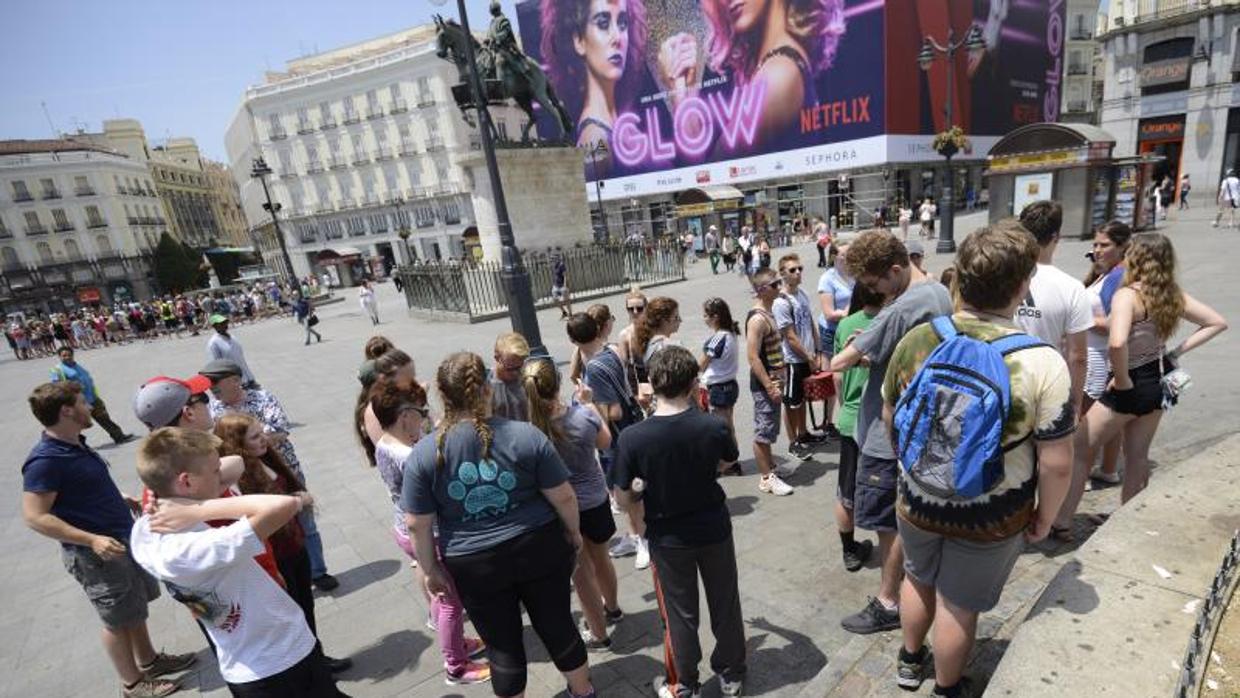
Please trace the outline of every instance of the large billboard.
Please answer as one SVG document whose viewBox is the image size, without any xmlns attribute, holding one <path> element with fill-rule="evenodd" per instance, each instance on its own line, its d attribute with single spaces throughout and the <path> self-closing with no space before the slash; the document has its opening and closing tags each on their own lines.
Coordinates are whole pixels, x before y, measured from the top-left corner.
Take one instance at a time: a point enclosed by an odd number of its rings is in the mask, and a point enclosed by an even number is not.
<svg viewBox="0 0 1240 698">
<path fill-rule="evenodd" d="M 942 127 L 946 91 L 946 59 L 924 73 L 916 62 L 923 35 L 945 40 L 950 27 L 961 38 L 975 23 L 986 37 L 988 50 L 973 62 L 962 51 L 957 58 L 954 120 L 987 144 L 1020 123 L 1053 119 L 1031 105 L 1048 101 L 1059 76 L 1048 77 L 1047 45 L 1055 31 L 1054 64 L 1062 54 L 1064 1 L 957 0 L 525 0 L 516 7 L 524 51 L 545 67 L 576 128 L 574 139 L 582 147 L 605 141 L 609 154 L 595 166 L 587 163 L 586 178 L 607 180 L 602 196 L 613 199 L 711 184 L 732 184 L 895 162 L 934 159 L 928 139 Z M 540 116 L 539 135 L 552 137 L 556 129 L 550 120 Z"/>
</svg>

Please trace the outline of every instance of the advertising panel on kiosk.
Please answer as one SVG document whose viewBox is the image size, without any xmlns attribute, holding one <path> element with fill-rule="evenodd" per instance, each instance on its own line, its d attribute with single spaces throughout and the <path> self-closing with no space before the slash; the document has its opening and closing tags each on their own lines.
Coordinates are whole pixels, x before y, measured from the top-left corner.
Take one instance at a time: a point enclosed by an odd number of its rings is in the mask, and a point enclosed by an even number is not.
<svg viewBox="0 0 1240 698">
<path fill-rule="evenodd" d="M 946 101 L 945 58 L 926 74 L 916 62 L 923 35 L 945 41 L 950 26 L 961 39 L 977 23 L 989 48 L 974 65 L 963 50 L 957 54 L 955 120 L 970 133 L 998 136 L 1017 125 L 1056 118 L 1064 23 L 1063 0 L 1018 3 L 1007 0 L 559 0 L 523 0 L 516 8 L 523 49 L 546 69 L 575 126 L 574 142 L 585 147 L 605 142 L 609 157 L 585 169 L 587 180 L 605 179 L 604 199 L 682 190 L 710 184 L 733 184 L 930 158 L 929 139 L 942 125 Z M 539 136 L 552 137 L 556 129 L 540 114 Z M 1056 110 L 1049 119 L 1045 112 L 1052 101 Z"/>
</svg>

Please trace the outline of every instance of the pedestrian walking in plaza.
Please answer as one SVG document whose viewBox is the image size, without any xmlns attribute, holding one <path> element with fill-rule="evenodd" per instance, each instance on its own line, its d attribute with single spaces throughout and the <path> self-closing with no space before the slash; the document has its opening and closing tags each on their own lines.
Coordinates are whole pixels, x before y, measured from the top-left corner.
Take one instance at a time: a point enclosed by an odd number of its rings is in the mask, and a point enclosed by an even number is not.
<svg viewBox="0 0 1240 698">
<path fill-rule="evenodd" d="M 570 405 L 560 399 L 560 374 L 550 359 L 539 359 L 527 363 L 520 374 L 529 402 L 530 422 L 549 438 L 569 471 L 569 480 L 577 499 L 580 529 L 583 539 L 582 552 L 572 578 L 583 616 L 581 635 L 588 651 L 610 650 L 612 643 L 607 627 L 619 621 L 624 615 L 619 606 L 616 573 L 608 551 L 608 543 L 617 530 L 611 511 L 607 481 L 599 462 L 597 451 L 611 447 L 611 433 L 601 412 L 593 403 L 593 393 L 587 385 L 578 380 Z"/>
<path fill-rule="evenodd" d="M 1227 329 L 1227 322 L 1217 311 L 1183 291 L 1176 280 L 1176 260 L 1172 242 L 1163 234 L 1145 233 L 1133 236 L 1125 255 L 1123 285 L 1114 295 L 1111 306 L 1108 347 L 1113 376 L 1105 392 L 1083 418 L 1075 440 L 1078 454 L 1073 473 L 1072 489 L 1056 524 L 1057 528 L 1069 527 L 1091 465 L 1084 456 L 1122 432 L 1125 468 L 1120 503 L 1126 503 L 1143 490 L 1149 481 L 1149 449 L 1164 411 L 1175 405 L 1181 384 L 1169 384 L 1164 378 L 1178 367 L 1181 356 L 1207 342 Z M 1166 342 L 1173 337 L 1181 319 L 1198 326 L 1177 347 L 1167 351 Z"/>
<path fill-rule="evenodd" d="M 215 314 L 210 316 L 209 323 L 214 331 L 208 341 L 206 349 L 208 361 L 221 360 L 229 360 L 241 368 L 244 387 L 257 389 L 261 387 L 246 361 L 243 348 L 239 341 L 229 334 L 229 319 L 225 315 Z"/>
<path fill-rule="evenodd" d="M 214 398 L 209 406 L 212 419 L 217 421 L 227 412 L 239 412 L 256 418 L 263 424 L 266 437 L 297 476 L 303 486 L 307 484 L 305 474 L 289 436 L 291 421 L 278 399 L 266 390 L 243 387 L 243 369 L 233 362 L 225 359 L 209 362 L 199 373 L 211 380 L 211 392 Z M 305 534 L 305 543 L 310 559 L 313 584 L 320 591 L 332 591 L 340 584 L 328 571 L 313 509 L 305 509 L 297 515 Z"/>
<path fill-rule="evenodd" d="M 433 597 L 449 593 L 451 578 L 471 619 L 488 647 L 493 689 L 497 696 L 519 696 L 525 692 L 527 663 L 523 635 L 522 610 L 526 612 L 549 657 L 567 680 L 570 698 L 593 697 L 586 649 L 571 616 L 570 579 L 582 542 L 577 505 L 566 467 L 547 437 L 530 424 L 489 416 L 490 388 L 482 358 L 462 351 L 448 356 L 437 369 L 436 384 L 447 413 L 433 433 L 416 444 L 404 468 L 401 507 L 411 515 L 417 558 Z"/>
<path fill-rule="evenodd" d="M 899 465 L 882 418 L 882 383 L 891 355 L 900 339 L 911 329 L 935 317 L 952 313 L 952 303 L 946 289 L 939 283 L 912 284 L 912 266 L 905 244 L 886 231 L 868 231 L 854 240 L 847 256 L 848 271 L 856 280 L 887 299 L 887 304 L 866 330 L 849 342 L 831 360 L 831 371 L 844 371 L 860 363 L 863 357 L 869 360 L 870 371 L 858 411 L 855 436 L 860 450 L 854 506 L 856 528 L 875 532 L 879 540 L 881 571 L 878 595 L 870 598 L 862 610 L 843 619 L 840 626 L 852 633 L 863 634 L 892 630 L 899 627 L 898 603 L 903 557 L 896 531 L 896 484 Z"/>
<path fill-rule="evenodd" d="M 110 476 L 111 466 L 86 443 L 81 433 L 93 423 L 81 383 L 64 381 L 37 386 L 28 398 L 31 411 L 45 430 L 23 464 L 22 517 L 28 528 L 61 544 L 61 556 L 65 569 L 80 584 L 103 624 L 101 642 L 122 685 L 122 695 L 128 698 L 148 698 L 168 695 L 179 689 L 179 682 L 161 678 L 187 669 L 195 663 L 195 654 L 169 655 L 155 651 L 147 628 L 148 604 L 160 595 L 156 581 L 136 564 L 128 546 L 137 501 L 123 496 Z"/>
<path fill-rule="evenodd" d="M 711 266 L 712 274 L 718 274 L 718 265 L 720 260 L 719 239 L 719 232 L 717 226 L 711 225 L 708 230 L 704 238 L 704 247 Z"/>
<path fill-rule="evenodd" d="M 394 376 L 378 378 L 370 391 L 370 403 L 383 432 L 375 445 L 375 467 L 388 491 L 394 510 L 392 533 L 398 546 L 411 561 L 417 560 L 405 513 L 400 504 L 405 464 L 414 446 L 423 435 L 430 418 L 425 391 L 416 381 Z M 466 637 L 464 633 L 464 608 L 454 586 L 448 578 L 449 586 L 445 593 L 429 599 L 428 626 L 436 630 L 444 663 L 446 685 L 465 685 L 487 681 L 490 677 L 490 666 L 484 661 L 474 661 L 486 648 L 481 640 Z M 424 580 L 414 566 L 416 584 L 424 589 Z"/>
<path fill-rule="evenodd" d="M 757 237 L 756 267 L 753 271 L 770 268 L 772 260 L 771 249 L 768 238 L 764 236 Z"/>
<path fill-rule="evenodd" d="M 901 205 L 898 209 L 898 222 L 901 233 L 901 240 L 908 241 L 909 227 L 912 219 L 913 213 L 912 209 Z"/>
<path fill-rule="evenodd" d="M 1228 169 L 1224 178 L 1221 180 L 1217 197 L 1218 211 L 1213 223 L 1213 227 L 1219 227 L 1225 215 L 1228 219 L 1228 227 L 1237 228 L 1237 209 L 1240 209 L 1240 178 L 1238 178 L 1234 169 Z"/>
<path fill-rule="evenodd" d="M 322 335 L 314 328 L 320 322 L 314 310 L 312 302 L 309 297 L 298 292 L 294 292 L 292 306 L 294 316 L 297 322 L 305 328 L 305 338 L 304 345 L 309 345 L 311 334 L 315 337 L 317 342 L 322 342 Z"/>
<path fill-rule="evenodd" d="M 220 673 L 233 696 L 272 698 L 339 698 L 345 695 L 339 691 L 303 611 L 292 598 L 253 558 L 265 550 L 264 542 L 290 522 L 310 499 L 304 492 L 296 496 L 266 494 L 217 498 L 221 489 L 219 439 L 211 434 L 173 427 L 156 430 L 141 443 L 138 455 L 138 475 L 155 496 L 134 526 L 130 539 L 137 562 L 165 583 L 173 597 L 190 608 L 205 629 L 216 651 Z M 236 520 L 225 527 L 211 527 L 205 522 L 222 519 Z"/>
<path fill-rule="evenodd" d="M 720 244 L 722 259 L 725 268 L 725 272 L 732 272 L 736 263 L 737 247 L 736 240 L 730 232 L 724 235 Z"/>
<path fill-rule="evenodd" d="M 756 298 L 754 307 L 749 310 L 745 325 L 748 366 L 750 370 L 749 387 L 753 401 L 754 439 L 753 449 L 755 462 L 760 474 L 759 491 L 785 497 L 795 490 L 782 480 L 791 470 L 775 467 L 771 448 L 778 438 L 780 429 L 783 382 L 786 378 L 781 338 L 772 311 L 773 302 L 779 297 L 782 281 L 773 270 L 764 269 L 750 277 L 753 292 Z"/>
<path fill-rule="evenodd" d="M 1067 362 L 1071 380 L 1071 400 L 1074 414 L 1081 415 L 1085 380 L 1088 364 L 1087 349 L 1088 333 L 1095 323 L 1088 292 L 1081 281 L 1068 275 L 1053 264 L 1054 256 L 1059 243 L 1063 209 L 1059 203 L 1047 200 L 1041 200 L 1028 204 L 1020 213 L 1020 225 L 1032 234 L 1040 249 L 1036 271 L 1029 285 L 1028 293 L 1016 310 L 1015 323 L 1023 331 L 1053 347 L 1060 348 Z"/>
<path fill-rule="evenodd" d="M 821 217 L 815 216 L 812 231 L 818 254 L 818 268 L 827 268 L 828 264 L 827 254 L 832 242 L 830 230 Z"/>
<path fill-rule="evenodd" d="M 561 311 L 561 319 L 565 319 L 572 314 L 572 310 L 567 279 L 567 266 L 562 251 L 557 247 L 554 251 L 551 258 L 552 276 L 552 282 L 551 295 L 557 306 Z"/>
<path fill-rule="evenodd" d="M 851 573 L 857 571 L 870 559 L 874 544 L 869 540 L 858 542 L 855 538 L 855 519 L 854 514 L 859 448 L 855 436 L 857 416 L 864 388 L 868 380 L 869 368 L 859 363 L 836 376 L 838 407 L 835 414 L 840 439 L 836 499 L 833 511 L 841 546 L 844 568 Z M 881 309 L 884 298 L 864 285 L 858 283 L 850 292 L 850 314 L 840 320 L 833 338 L 833 353 L 839 354 L 853 337 L 867 328 Z"/>
<path fill-rule="evenodd" d="M 814 447 L 826 441 L 826 435 L 812 434 L 807 426 L 804 384 L 807 379 L 822 368 L 819 333 L 808 296 L 801 287 L 805 267 L 797 254 L 782 256 L 778 263 L 783 290 L 773 303 L 772 312 L 780 338 L 785 370 L 782 400 L 788 433 L 789 453 L 801 460 L 810 460 Z"/>
<path fill-rule="evenodd" d="M 1026 295 L 1041 251 L 1035 240 L 1014 220 L 976 231 L 962 241 L 955 263 L 960 311 L 911 328 L 891 353 L 882 384 L 883 420 L 900 446 L 898 522 L 906 575 L 900 591 L 900 622 L 904 641 L 897 658 L 897 685 L 915 691 L 933 673 L 936 696 L 976 696 L 972 682 L 963 675 L 974 642 L 978 614 L 993 609 L 1026 542 L 1036 542 L 1047 536 L 1069 485 L 1075 423 L 1067 365 L 1057 349 L 1019 331 L 1011 318 Z M 926 425 L 958 421 L 960 430 L 926 429 Z M 933 625 L 933 656 L 924 642 Z M 999 400 L 999 408 L 985 408 L 991 398 Z M 994 462 L 1001 463 L 1002 472 L 990 472 Z"/>
<path fill-rule="evenodd" d="M 378 326 L 380 323 L 378 314 L 376 292 L 374 285 L 369 279 L 364 279 L 358 289 L 358 297 L 360 306 L 369 318 L 374 326 Z"/>
<path fill-rule="evenodd" d="M 1190 174 L 1184 173 L 1180 179 L 1180 191 L 1179 210 L 1184 210 L 1189 209 L 1189 205 L 1188 196 L 1191 190 Z"/>
<path fill-rule="evenodd" d="M 244 471 L 236 484 L 241 494 L 273 494 L 301 497 L 304 510 L 313 508 L 314 502 L 302 483 L 276 450 L 270 447 L 261 422 L 249 415 L 237 413 L 224 413 L 216 423 L 213 432 L 221 441 L 218 451 L 222 457 L 240 456 L 244 464 Z M 305 542 L 305 532 L 297 518 L 293 518 L 268 538 L 276 564 L 289 595 L 302 610 L 312 634 L 318 639 L 310 561 Z M 352 660 L 347 658 L 338 659 L 323 654 L 331 673 L 343 672 L 352 666 Z"/>
<path fill-rule="evenodd" d="M 496 341 L 493 352 L 494 367 L 490 379 L 492 406 L 492 415 L 520 421 L 529 421 L 527 409 L 527 397 L 521 379 L 521 369 L 529 359 L 530 348 L 526 339 L 518 333 L 510 332 L 499 335 Z"/>
<path fill-rule="evenodd" d="M 703 303 L 703 319 L 711 333 L 703 344 L 700 366 L 702 372 L 701 381 L 706 391 L 707 411 L 725 421 L 735 442 L 734 408 L 739 396 L 739 386 L 737 381 L 740 327 L 734 319 L 729 306 L 722 298 L 712 297 Z M 733 463 L 727 470 L 727 474 L 738 475 L 742 474 L 739 463 Z"/>
<path fill-rule="evenodd" d="M 102 398 L 98 393 L 93 378 L 84 366 L 76 362 L 74 348 L 64 345 L 58 351 L 59 362 L 51 368 L 50 382 L 71 381 L 81 385 L 83 396 L 89 406 L 92 419 L 104 429 L 115 444 L 124 444 L 136 438 L 133 434 L 126 433 L 123 429 L 113 422 Z"/>
<path fill-rule="evenodd" d="M 935 234 L 934 228 L 935 218 L 937 211 L 937 206 L 930 197 L 926 197 L 923 201 L 918 210 L 918 216 L 920 224 L 919 237 L 929 239 L 933 239 Z"/>
<path fill-rule="evenodd" d="M 654 680 L 655 693 L 661 698 L 685 698 L 698 695 L 700 688 L 698 664 L 702 655 L 699 637 L 699 581 L 704 589 L 715 646 L 710 659 L 711 669 L 720 677 L 723 696 L 741 696 L 746 670 L 746 650 L 731 521 L 725 495 L 717 480 L 720 471 L 736 461 L 739 456 L 733 436 L 722 421 L 693 407 L 698 386 L 698 363 L 686 348 L 671 345 L 653 355 L 648 369 L 658 405 L 651 417 L 621 433 L 616 463 L 617 498 L 623 508 L 636 497 L 643 501 L 654 572 L 655 593 L 664 626 L 665 674 Z"/>
<path fill-rule="evenodd" d="M 740 262 L 739 273 L 747 276 L 751 274 L 751 270 L 755 253 L 755 242 L 752 230 L 749 226 L 743 226 L 741 230 L 741 234 L 738 240 L 738 246 L 740 250 Z"/>
<path fill-rule="evenodd" d="M 580 350 L 584 364 L 583 381 L 591 391 L 594 404 L 605 419 L 612 438 L 610 444 L 599 449 L 599 460 L 609 486 L 614 486 L 614 449 L 618 435 L 644 418 L 644 412 L 630 383 L 628 369 L 617 351 L 608 345 L 598 325 L 591 316 L 583 313 L 570 317 L 566 329 L 570 341 Z M 635 569 L 646 569 L 650 564 L 649 549 L 644 538 L 645 528 L 640 504 L 628 509 L 629 533 L 615 539 L 609 549 L 610 557 L 635 556 Z M 644 296 L 639 300 L 629 294 L 630 317 L 640 318 L 644 312 Z M 638 354 L 637 349 L 630 346 L 628 351 Z M 638 311 L 634 312 L 638 302 L 643 304 Z"/>
<path fill-rule="evenodd" d="M 818 319 L 818 328 L 821 345 L 828 366 L 834 353 L 836 329 L 840 321 L 849 314 L 852 296 L 856 282 L 848 273 L 846 264 L 848 243 L 832 244 L 832 253 L 828 259 L 828 267 L 819 280 L 817 287 L 818 300 L 821 307 L 821 314 Z M 840 432 L 834 423 L 834 415 L 839 408 L 840 396 L 838 377 L 832 377 L 836 384 L 836 397 L 824 406 L 825 434 L 830 438 L 839 438 Z"/>
</svg>

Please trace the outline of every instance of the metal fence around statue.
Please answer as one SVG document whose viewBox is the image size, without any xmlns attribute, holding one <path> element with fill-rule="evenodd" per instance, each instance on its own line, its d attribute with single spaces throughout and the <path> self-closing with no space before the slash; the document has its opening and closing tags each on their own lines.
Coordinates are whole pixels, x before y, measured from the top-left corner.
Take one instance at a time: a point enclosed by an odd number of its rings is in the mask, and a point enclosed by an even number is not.
<svg viewBox="0 0 1240 698">
<path fill-rule="evenodd" d="M 508 302 L 502 280 L 502 265 L 496 261 L 481 262 L 450 260 L 422 262 L 400 267 L 395 272 L 402 281 L 406 303 L 412 314 L 471 322 L 479 322 L 507 316 Z M 572 302 L 577 302 L 623 291 L 635 284 L 645 287 L 684 280 L 684 256 L 679 245 L 672 240 L 643 245 L 597 244 L 560 250 L 567 269 L 566 282 Z M 532 252 L 523 250 L 522 255 L 531 280 L 535 306 L 541 309 L 555 306 L 555 302 L 551 296 L 554 252 Z"/>
</svg>

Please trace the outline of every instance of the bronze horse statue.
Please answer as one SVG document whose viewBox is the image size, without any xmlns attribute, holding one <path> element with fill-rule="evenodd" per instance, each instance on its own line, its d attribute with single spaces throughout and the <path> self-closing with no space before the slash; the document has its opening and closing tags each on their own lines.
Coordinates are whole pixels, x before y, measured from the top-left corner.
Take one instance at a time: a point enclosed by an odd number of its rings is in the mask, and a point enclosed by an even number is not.
<svg viewBox="0 0 1240 698">
<path fill-rule="evenodd" d="M 529 133 L 535 122 L 533 105 L 537 103 L 542 109 L 552 115 L 559 128 L 561 140 L 568 138 L 573 132 L 572 122 L 541 67 L 533 60 L 523 54 L 518 57 L 524 63 L 512 69 L 502 69 L 499 64 L 504 58 L 496 55 L 489 46 L 484 46 L 473 37 L 467 35 L 457 21 L 436 15 L 434 19 L 437 29 L 437 56 L 456 64 L 461 83 L 468 84 L 469 69 L 465 41 L 471 41 L 484 90 L 484 102 L 493 99 L 501 101 L 511 99 L 526 113 L 527 120 L 522 130 L 522 142 L 529 142 Z M 467 106 L 487 107 L 486 103 L 479 105 L 460 105 L 467 122 L 473 124 L 467 112 Z"/>
</svg>

